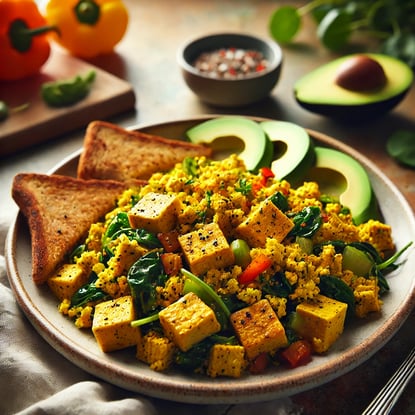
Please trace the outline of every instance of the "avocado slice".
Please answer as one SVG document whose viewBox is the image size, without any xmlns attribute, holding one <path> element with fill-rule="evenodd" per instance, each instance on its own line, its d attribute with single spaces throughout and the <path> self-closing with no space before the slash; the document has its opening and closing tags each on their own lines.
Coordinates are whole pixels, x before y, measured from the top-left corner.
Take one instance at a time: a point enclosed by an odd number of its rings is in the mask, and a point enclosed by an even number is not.
<svg viewBox="0 0 415 415">
<path fill-rule="evenodd" d="M 210 145 L 213 149 L 215 157 L 221 157 L 234 153 L 238 154 L 240 158 L 244 161 L 248 170 L 255 171 L 263 166 L 269 165 L 272 157 L 272 152 L 270 155 L 270 144 L 263 129 L 254 121 L 247 118 L 237 117 L 219 117 L 204 122 L 189 129 L 186 133 L 191 142 L 200 144 L 205 143 Z"/>
<path fill-rule="evenodd" d="M 413 81 L 413 72 L 407 64 L 391 56 L 380 54 L 365 54 L 365 56 L 374 60 L 381 65 L 387 80 L 377 88 L 353 90 L 340 86 L 336 81 L 339 71 L 349 60 L 356 59 L 360 54 L 352 54 L 334 60 L 322 66 L 307 74 L 297 81 L 294 86 L 294 94 L 297 101 L 302 107 L 312 112 L 335 118 L 349 120 L 359 120 L 371 118 L 381 115 L 395 107 L 404 97 L 410 88 Z"/>
<path fill-rule="evenodd" d="M 363 223 L 370 219 L 378 218 L 377 204 L 368 175 L 362 165 L 356 160 L 350 156 L 337 150 L 316 146 L 314 149 L 316 156 L 315 164 L 308 172 L 304 180 L 318 182 L 320 187 L 321 193 L 337 199 L 344 206 L 350 209 L 355 224 Z"/>
<path fill-rule="evenodd" d="M 296 185 L 301 181 L 305 174 L 314 163 L 315 157 L 313 142 L 305 129 L 293 123 L 282 121 L 260 121 L 260 125 L 263 129 L 273 145 L 272 152 L 273 157 L 271 163 L 271 168 L 277 180 L 287 179 L 291 184 Z"/>
</svg>

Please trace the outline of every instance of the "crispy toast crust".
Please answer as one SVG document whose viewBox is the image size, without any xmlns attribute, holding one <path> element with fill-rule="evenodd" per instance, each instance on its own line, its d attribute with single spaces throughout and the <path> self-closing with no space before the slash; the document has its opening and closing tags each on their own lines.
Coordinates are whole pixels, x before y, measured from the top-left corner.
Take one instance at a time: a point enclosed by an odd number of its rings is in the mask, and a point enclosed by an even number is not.
<svg viewBox="0 0 415 415">
<path fill-rule="evenodd" d="M 12 196 L 23 214 L 27 219 L 31 235 L 32 249 L 32 273 L 33 281 L 37 284 L 43 284 L 48 278 L 65 259 L 68 253 L 72 251 L 81 240 L 87 235 L 90 225 L 98 221 L 115 206 L 116 200 L 131 183 L 125 183 L 107 180 L 82 180 L 66 176 L 29 173 L 22 173 L 15 176 L 12 186 Z M 136 181 L 137 185 L 145 183 Z"/>
<path fill-rule="evenodd" d="M 122 181 L 133 179 L 148 179 L 154 172 L 165 172 L 174 167 L 176 163 L 181 162 L 187 157 L 202 156 L 211 157 L 212 149 L 206 146 L 152 135 L 137 131 L 130 131 L 110 123 L 102 121 L 93 121 L 88 125 L 84 139 L 84 143 L 78 166 L 78 177 L 85 179 L 110 179 Z"/>
</svg>

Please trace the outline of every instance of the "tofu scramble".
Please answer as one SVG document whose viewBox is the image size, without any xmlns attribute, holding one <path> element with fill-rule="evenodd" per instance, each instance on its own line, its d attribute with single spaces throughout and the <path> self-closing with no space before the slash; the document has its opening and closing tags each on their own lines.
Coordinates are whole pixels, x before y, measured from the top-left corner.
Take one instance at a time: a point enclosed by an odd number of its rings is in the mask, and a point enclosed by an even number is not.
<svg viewBox="0 0 415 415">
<path fill-rule="evenodd" d="M 394 246 L 390 227 L 375 219 L 356 226 L 348 209 L 321 193 L 317 182 L 305 182 L 299 188 L 292 188 L 289 182 L 276 180 L 266 168 L 257 173 L 248 172 L 240 157 L 233 155 L 221 161 L 213 161 L 203 157 L 185 160 L 169 173 L 155 173 L 144 187 L 128 189 L 119 199 L 116 206 L 101 222 L 92 224 L 84 244 L 74 251 L 69 262 L 62 266 L 47 283 L 60 302 L 59 311 L 73 320 L 76 327 L 91 330 L 103 352 L 134 347 L 137 358 L 158 372 L 176 367 L 210 376 L 240 377 L 246 373 L 259 373 L 269 364 L 289 363 L 292 367 L 307 363 L 313 353 L 325 353 L 340 336 L 349 318 L 362 318 L 382 308 L 381 294 L 388 289 L 386 279 L 376 266 Z M 347 264 L 360 262 L 361 255 L 372 258 L 370 267 L 363 271 Z M 358 255 L 349 262 L 347 250 Z"/>
</svg>

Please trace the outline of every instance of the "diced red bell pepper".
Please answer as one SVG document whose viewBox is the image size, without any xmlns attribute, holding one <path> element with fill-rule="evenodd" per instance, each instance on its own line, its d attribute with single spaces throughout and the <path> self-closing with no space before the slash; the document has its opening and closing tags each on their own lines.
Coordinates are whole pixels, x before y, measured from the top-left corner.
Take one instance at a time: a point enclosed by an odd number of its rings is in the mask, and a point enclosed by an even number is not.
<svg viewBox="0 0 415 415">
<path fill-rule="evenodd" d="M 282 358 L 289 364 L 292 369 L 299 366 L 304 365 L 311 361 L 312 353 L 312 348 L 310 343 L 305 340 L 297 340 L 291 344 L 285 349 L 281 353 Z"/>
<path fill-rule="evenodd" d="M 260 168 L 260 173 L 262 177 L 262 182 L 264 186 L 269 178 L 271 178 L 275 177 L 275 175 L 271 169 L 267 167 L 264 167 Z"/>
<path fill-rule="evenodd" d="M 180 246 L 178 238 L 179 234 L 177 230 L 173 230 L 169 232 L 159 233 L 157 234 L 157 238 L 158 238 L 163 247 L 166 252 L 177 252 L 180 250 Z"/>
<path fill-rule="evenodd" d="M 261 253 L 252 259 L 252 260 L 241 274 L 239 275 L 238 280 L 240 284 L 248 284 L 252 282 L 263 272 L 269 268 L 272 264 L 272 260 L 266 255 Z"/>
<path fill-rule="evenodd" d="M 270 358 L 268 354 L 264 352 L 260 354 L 253 360 L 249 366 L 249 372 L 253 374 L 256 374 L 263 373 L 268 366 L 270 362 Z"/>
<path fill-rule="evenodd" d="M 266 167 L 263 167 L 259 169 L 260 181 L 254 184 L 253 189 L 254 193 L 258 192 L 260 189 L 266 186 L 268 179 L 275 177 L 274 173 L 273 172 L 270 168 Z"/>
</svg>

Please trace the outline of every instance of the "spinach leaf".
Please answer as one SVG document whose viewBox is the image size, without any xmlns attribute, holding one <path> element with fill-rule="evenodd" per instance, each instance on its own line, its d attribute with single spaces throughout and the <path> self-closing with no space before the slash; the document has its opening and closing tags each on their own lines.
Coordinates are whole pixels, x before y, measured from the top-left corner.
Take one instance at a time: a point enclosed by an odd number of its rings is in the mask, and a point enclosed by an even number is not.
<svg viewBox="0 0 415 415">
<path fill-rule="evenodd" d="M 185 352 L 179 350 L 175 357 L 175 361 L 176 365 L 180 366 L 184 371 L 191 372 L 201 368 L 206 365 L 211 347 L 212 347 L 213 343 L 212 338 L 208 337 L 195 345 L 189 350 Z"/>
<path fill-rule="evenodd" d="M 89 302 L 94 302 L 102 300 L 109 298 L 109 295 L 107 294 L 95 285 L 97 278 L 97 273 L 92 272 L 89 279 L 89 282 L 77 290 L 74 294 L 71 299 L 71 307 L 76 307 L 83 306 Z"/>
<path fill-rule="evenodd" d="M 326 241 L 319 244 L 314 245 L 313 250 L 313 254 L 317 256 L 321 254 L 324 246 L 329 245 L 333 245 L 336 253 L 342 253 L 346 245 L 347 244 L 343 241 L 339 240 L 333 240 L 329 241 Z"/>
<path fill-rule="evenodd" d="M 128 217 L 127 213 L 124 212 L 120 212 L 111 220 L 103 237 L 103 246 L 107 246 L 111 240 L 115 239 L 115 235 L 126 229 L 131 228 Z"/>
<path fill-rule="evenodd" d="M 264 293 L 283 298 L 288 298 L 289 294 L 293 293 L 293 288 L 285 276 L 284 272 L 278 272 L 272 278 L 267 281 L 262 277 L 260 277 L 261 289 Z"/>
<path fill-rule="evenodd" d="M 127 280 L 132 294 L 141 310 L 142 315 L 147 315 L 156 309 L 156 286 L 164 286 L 164 285 L 168 277 L 164 272 L 163 266 L 161 261 L 160 252 L 156 251 L 151 251 L 140 258 L 132 265 L 127 275 Z"/>
<path fill-rule="evenodd" d="M 149 232 L 144 229 L 136 229 L 131 233 L 127 232 L 127 237 L 128 235 L 130 240 L 137 240 L 138 243 L 143 246 L 149 249 L 154 249 L 163 247 L 161 243 L 155 234 Z"/>
<path fill-rule="evenodd" d="M 284 194 L 279 191 L 269 197 L 271 198 L 270 199 L 275 206 L 283 212 L 287 211 L 289 207 L 288 200 Z"/>
<path fill-rule="evenodd" d="M 294 226 L 292 230 L 290 231 L 289 236 L 295 236 L 312 237 L 317 231 L 320 227 L 322 223 L 322 219 L 321 212 L 320 208 L 316 206 L 307 206 L 300 212 L 296 214 L 293 218 Z"/>
<path fill-rule="evenodd" d="M 185 352 L 179 350 L 175 358 L 175 363 L 183 369 L 187 371 L 194 371 L 205 366 L 208 360 L 209 354 L 211 347 L 215 344 L 227 344 L 234 345 L 239 344 L 235 336 L 230 336 L 228 337 L 216 334 L 215 334 L 198 343 L 189 350 Z"/>
<path fill-rule="evenodd" d="M 76 258 L 81 256 L 83 252 L 87 251 L 86 250 L 86 246 L 85 244 L 81 244 L 74 248 L 72 252 L 70 253 L 69 258 L 70 262 L 73 263 L 74 263 L 75 259 Z"/>
<path fill-rule="evenodd" d="M 347 304 L 348 305 L 347 312 L 347 316 L 350 317 L 354 316 L 355 310 L 355 300 L 353 291 L 344 281 L 337 277 L 333 276 L 320 276 L 320 284 L 319 282 L 320 293 L 328 297 Z"/>
<path fill-rule="evenodd" d="M 127 213 L 123 212 L 119 212 L 113 219 L 108 226 L 103 238 L 103 244 L 104 248 L 108 248 L 108 244 L 113 240 L 117 239 L 121 234 L 125 234 L 130 241 L 135 240 L 141 245 L 149 249 L 161 248 L 162 246 L 156 235 L 147 231 L 144 229 L 136 229 L 131 227 L 129 221 Z"/>
</svg>

